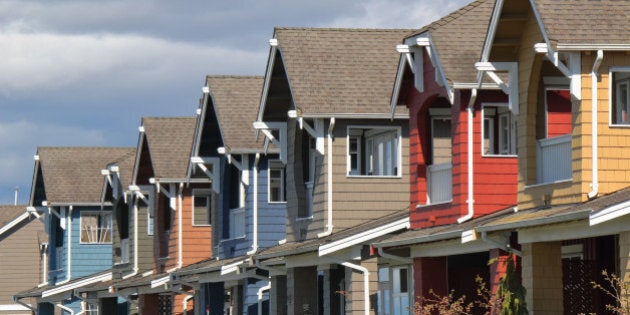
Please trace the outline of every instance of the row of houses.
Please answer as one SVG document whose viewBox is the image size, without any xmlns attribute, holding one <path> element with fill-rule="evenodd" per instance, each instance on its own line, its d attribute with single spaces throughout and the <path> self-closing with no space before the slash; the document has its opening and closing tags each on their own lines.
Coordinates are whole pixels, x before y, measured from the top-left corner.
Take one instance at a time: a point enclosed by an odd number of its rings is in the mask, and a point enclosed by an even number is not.
<svg viewBox="0 0 630 315">
<path fill-rule="evenodd" d="M 530 314 L 603 313 L 615 300 L 592 288 L 591 280 L 601 284 L 601 271 L 615 272 L 627 281 L 630 253 L 630 151 L 630 56 L 630 28 L 623 24 L 630 5 L 620 1 L 478 0 L 418 30 L 363 29 L 275 28 L 272 38 L 264 77 L 207 76 L 196 117 L 143 118 L 136 148 L 39 147 L 36 155 L 29 206 L 0 212 L 14 218 L 0 221 L 0 262 L 30 251 L 37 258 L 36 265 L 8 272 L 19 279 L 37 278 L 25 288 L 21 281 L 3 280 L 0 313 L 75 314 L 407 314 L 430 293 L 475 296 L 477 275 L 493 291 L 506 271 L 504 262 L 514 256 Z M 22 233 L 32 236 L 20 249 L 2 246 Z M 43 222 L 45 233 L 20 231 Z"/>
</svg>

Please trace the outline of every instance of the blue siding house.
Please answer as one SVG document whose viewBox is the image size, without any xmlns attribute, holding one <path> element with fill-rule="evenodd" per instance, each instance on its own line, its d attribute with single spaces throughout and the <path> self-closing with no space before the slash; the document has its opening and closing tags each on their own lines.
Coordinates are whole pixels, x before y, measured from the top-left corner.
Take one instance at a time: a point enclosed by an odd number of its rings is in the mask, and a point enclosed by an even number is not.
<svg viewBox="0 0 630 315">
<path fill-rule="evenodd" d="M 257 141 L 252 124 L 256 117 L 263 81 L 263 77 L 227 76 L 208 76 L 200 111 L 189 170 L 189 178 L 210 177 L 216 201 L 212 210 L 212 243 L 213 259 L 190 266 L 175 273 L 176 282 L 188 283 L 193 278 L 199 283 L 195 298 L 196 305 L 212 314 L 221 314 L 228 311 L 237 314 L 258 314 L 260 306 L 263 313 L 268 314 L 268 297 L 265 292 L 269 287 L 268 274 L 253 266 L 253 255 L 262 249 L 276 245 L 285 238 L 286 214 L 285 183 L 283 167 L 279 154 L 279 148 L 271 146 L 265 147 L 263 141 Z"/>
<path fill-rule="evenodd" d="M 64 147 L 39 147 L 36 155 L 30 202 L 30 208 L 45 214 L 45 229 L 49 237 L 47 245 L 47 276 L 46 285 L 15 295 L 16 299 L 33 298 L 37 301 L 38 314 L 53 314 L 57 308 L 64 314 L 78 313 L 86 310 L 87 304 L 74 295 L 74 290 L 83 286 L 111 279 L 112 255 L 112 235 L 113 221 L 111 204 L 101 202 L 102 182 L 101 170 L 109 163 L 122 157 L 134 153 L 134 148 Z"/>
</svg>

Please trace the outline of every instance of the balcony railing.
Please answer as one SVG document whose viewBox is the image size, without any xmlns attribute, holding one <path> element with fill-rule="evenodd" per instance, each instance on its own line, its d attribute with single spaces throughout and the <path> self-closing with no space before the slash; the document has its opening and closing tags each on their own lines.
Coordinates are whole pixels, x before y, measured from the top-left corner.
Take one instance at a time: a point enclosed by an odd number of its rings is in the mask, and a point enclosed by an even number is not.
<svg viewBox="0 0 630 315">
<path fill-rule="evenodd" d="M 452 200 L 452 163 L 442 163 L 444 164 L 428 165 L 427 180 L 428 204 L 435 204 Z"/>
<path fill-rule="evenodd" d="M 230 238 L 232 239 L 244 236 L 245 234 L 245 208 L 238 208 L 236 209 L 231 209 L 229 217 L 230 227 Z"/>
<path fill-rule="evenodd" d="M 537 141 L 537 183 L 550 183 L 563 180 L 571 179 L 572 175 L 571 164 L 571 134 L 545 139 L 541 139 Z"/>
</svg>

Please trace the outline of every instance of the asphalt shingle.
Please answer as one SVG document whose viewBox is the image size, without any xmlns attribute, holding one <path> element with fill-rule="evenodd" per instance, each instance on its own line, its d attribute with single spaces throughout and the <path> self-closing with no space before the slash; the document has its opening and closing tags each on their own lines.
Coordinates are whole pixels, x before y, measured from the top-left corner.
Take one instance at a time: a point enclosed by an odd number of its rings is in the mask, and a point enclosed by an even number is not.
<svg viewBox="0 0 630 315">
<path fill-rule="evenodd" d="M 149 150 L 155 178 L 181 179 L 186 177 L 186 174 L 191 152 L 196 123 L 196 118 L 192 117 L 144 117 L 142 121 Z"/>
</svg>

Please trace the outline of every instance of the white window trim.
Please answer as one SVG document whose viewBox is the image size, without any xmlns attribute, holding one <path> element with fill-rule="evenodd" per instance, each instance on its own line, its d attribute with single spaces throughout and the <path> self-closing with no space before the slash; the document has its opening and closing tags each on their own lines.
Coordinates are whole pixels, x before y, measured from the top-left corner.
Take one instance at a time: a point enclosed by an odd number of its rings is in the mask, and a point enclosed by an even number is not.
<svg viewBox="0 0 630 315">
<path fill-rule="evenodd" d="M 207 227 L 212 226 L 212 221 L 208 224 L 195 224 L 195 199 L 199 193 L 199 195 L 201 195 L 210 197 L 210 202 L 212 202 L 212 189 L 194 189 L 192 190 L 191 211 L 191 225 L 195 227 Z M 209 207 L 209 211 L 211 212 L 212 210 L 212 204 L 210 204 Z M 212 220 L 212 214 L 213 213 L 209 213 L 210 217 Z"/>
<path fill-rule="evenodd" d="M 396 178 L 394 179 L 402 178 L 403 174 L 402 169 L 402 130 L 401 126 L 368 125 L 348 125 L 346 128 L 346 178 L 370 178 L 388 179 Z M 397 158 L 396 164 L 397 175 L 350 175 L 351 168 L 350 149 L 350 145 L 351 129 L 374 129 L 395 130 L 397 134 Z M 365 157 L 361 156 L 359 164 L 360 165 Z"/>
<path fill-rule="evenodd" d="M 630 67 L 609 67 L 609 75 L 608 79 L 609 83 L 608 90 L 608 98 L 609 102 L 608 111 L 609 123 L 609 127 L 620 128 L 630 128 L 630 124 L 618 124 L 613 121 L 613 108 L 617 98 L 613 99 L 613 89 L 616 88 L 616 85 L 613 87 L 613 84 L 616 83 L 613 77 L 615 72 L 626 72 L 630 73 Z M 630 96 L 630 90 L 629 93 Z M 615 109 L 616 111 L 616 106 Z"/>
<path fill-rule="evenodd" d="M 517 154 L 500 154 L 496 153 L 492 154 L 487 154 L 484 152 L 485 126 L 485 107 L 507 107 L 509 110 L 509 104 L 504 102 L 495 103 L 489 102 L 485 102 L 480 106 L 482 106 L 481 115 L 481 132 L 480 151 L 482 157 L 493 157 L 497 158 L 513 157 L 517 157 Z M 513 121 L 515 118 L 513 114 L 510 120 L 511 130 L 511 134 L 510 145 L 512 151 L 516 152 L 515 142 L 516 140 L 516 134 L 517 130 L 513 124 Z M 499 141 L 498 137 L 493 140 Z M 507 111 L 510 113 L 512 111 Z M 498 132 L 500 133 L 500 129 Z"/>
<path fill-rule="evenodd" d="M 280 167 L 281 173 L 281 180 L 284 187 L 281 191 L 284 201 L 271 201 L 271 169 L 272 169 L 271 165 L 278 163 L 278 164 L 283 162 L 280 160 L 268 160 L 267 165 L 267 202 L 270 204 L 286 204 L 286 191 L 285 193 L 286 187 L 286 167 Z"/>
<path fill-rule="evenodd" d="M 111 211 L 86 210 L 80 211 L 79 220 L 80 225 L 79 230 L 79 244 L 84 245 L 111 245 L 113 238 L 113 229 L 114 219 L 113 215 Z M 84 215 L 94 215 L 94 214 L 98 215 L 103 214 L 108 214 L 110 217 L 110 222 L 111 224 L 109 234 L 110 232 L 110 242 L 82 242 L 81 237 L 83 230 L 83 221 L 82 219 Z"/>
</svg>

